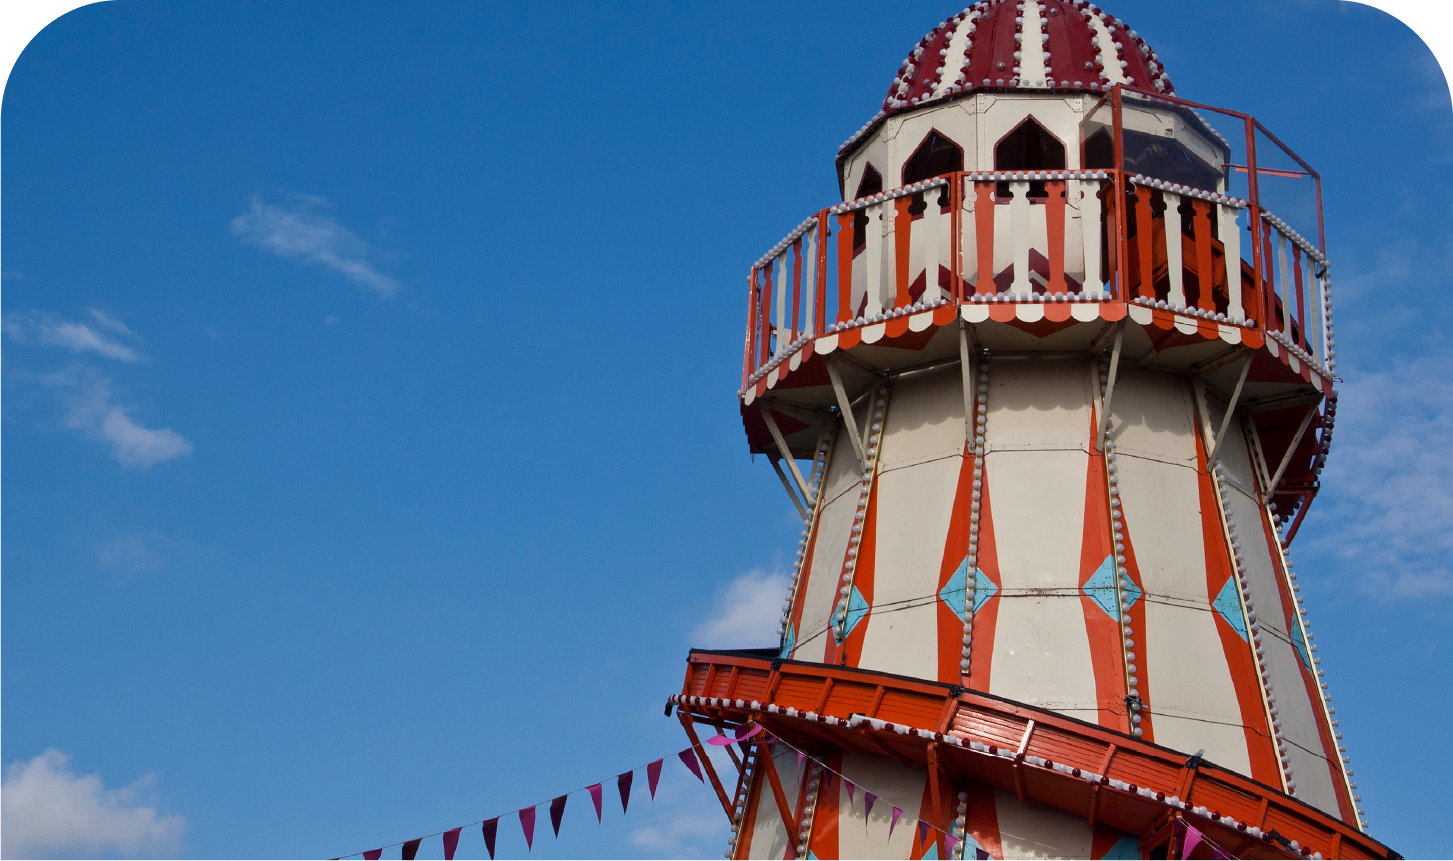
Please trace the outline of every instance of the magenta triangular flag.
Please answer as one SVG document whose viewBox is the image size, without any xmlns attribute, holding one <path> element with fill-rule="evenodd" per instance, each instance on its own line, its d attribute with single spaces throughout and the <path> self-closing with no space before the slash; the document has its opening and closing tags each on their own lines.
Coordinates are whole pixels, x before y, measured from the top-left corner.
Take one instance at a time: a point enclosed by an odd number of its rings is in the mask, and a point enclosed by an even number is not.
<svg viewBox="0 0 1453 861">
<path fill-rule="evenodd" d="M 527 851 L 532 850 L 532 842 L 536 816 L 536 808 L 532 806 L 518 811 L 520 821 L 527 843 Z"/>
<path fill-rule="evenodd" d="M 663 764 L 663 759 L 659 759 L 647 765 L 648 783 L 651 797 L 653 801 Z"/>
<path fill-rule="evenodd" d="M 629 771 L 618 776 L 618 788 L 621 801 L 623 814 L 627 813 L 630 793 L 633 780 L 633 771 Z"/>
<path fill-rule="evenodd" d="M 697 758 L 697 754 L 693 748 L 688 748 L 679 752 L 678 756 L 683 763 L 701 782 L 705 782 L 704 776 Z"/>
<path fill-rule="evenodd" d="M 800 750 L 796 752 L 797 764 L 798 773 L 801 774 L 802 764 L 805 758 L 805 754 Z"/>
<path fill-rule="evenodd" d="M 1196 851 L 1196 847 L 1202 840 L 1202 833 L 1196 830 L 1196 826 L 1192 825 L 1186 825 L 1186 835 L 1181 840 L 1181 858 L 1190 858 L 1190 853 Z"/>
<path fill-rule="evenodd" d="M 452 861 L 456 852 L 462 828 L 455 828 L 447 831 L 443 835 L 443 844 L 445 861 Z"/>
<path fill-rule="evenodd" d="M 850 800 L 850 807 L 855 801 L 855 797 L 856 785 L 851 780 L 844 777 L 843 781 Z"/>
<path fill-rule="evenodd" d="M 568 794 L 557 797 L 552 800 L 550 807 L 550 816 L 555 836 L 558 837 L 560 825 L 568 796 Z"/>
<path fill-rule="evenodd" d="M 960 842 L 959 839 L 951 835 L 946 834 L 944 837 L 946 847 L 949 853 L 953 853 Z"/>
<path fill-rule="evenodd" d="M 497 834 L 498 822 L 499 818 L 498 817 L 485 821 L 482 825 L 482 833 L 490 858 L 494 860 L 495 854 L 495 846 Z"/>
<path fill-rule="evenodd" d="M 903 814 L 902 810 L 896 806 L 892 806 L 892 810 L 889 833 L 890 839 L 897 823 Z"/>
<path fill-rule="evenodd" d="M 602 801 L 603 787 L 600 782 L 587 788 L 593 802 L 597 815 L 599 824 L 602 817 Z"/>
<path fill-rule="evenodd" d="M 415 861 L 422 838 L 407 841 L 403 846 L 401 856 L 404 861 Z"/>
<path fill-rule="evenodd" d="M 865 811 L 864 813 L 865 819 L 870 817 L 872 808 L 874 803 L 878 797 L 871 792 L 865 791 L 864 793 L 865 805 Z"/>
<path fill-rule="evenodd" d="M 381 858 L 382 848 L 373 850 L 363 852 L 364 861 L 377 861 Z"/>
</svg>

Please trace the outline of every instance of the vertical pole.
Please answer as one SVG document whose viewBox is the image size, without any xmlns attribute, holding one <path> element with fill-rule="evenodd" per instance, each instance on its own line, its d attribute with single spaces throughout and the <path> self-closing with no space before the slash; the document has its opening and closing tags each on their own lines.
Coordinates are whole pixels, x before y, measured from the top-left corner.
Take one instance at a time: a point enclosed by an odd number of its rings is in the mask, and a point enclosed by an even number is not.
<svg viewBox="0 0 1453 861">
<path fill-rule="evenodd" d="M 1252 118 L 1248 117 L 1244 120 L 1247 155 L 1249 207 L 1249 226 L 1251 235 L 1254 279 L 1253 287 L 1257 319 L 1255 324 L 1263 331 L 1269 331 L 1269 303 L 1266 297 L 1263 252 L 1261 209 L 1259 205 L 1259 190 L 1254 129 Z"/>
<path fill-rule="evenodd" d="M 1114 176 L 1117 256 L 1115 276 L 1116 280 L 1114 298 L 1123 305 L 1127 300 L 1128 266 L 1128 244 L 1125 215 L 1126 197 L 1125 177 L 1123 163 L 1123 147 L 1122 84 L 1116 84 L 1112 92 L 1115 168 Z"/>
</svg>

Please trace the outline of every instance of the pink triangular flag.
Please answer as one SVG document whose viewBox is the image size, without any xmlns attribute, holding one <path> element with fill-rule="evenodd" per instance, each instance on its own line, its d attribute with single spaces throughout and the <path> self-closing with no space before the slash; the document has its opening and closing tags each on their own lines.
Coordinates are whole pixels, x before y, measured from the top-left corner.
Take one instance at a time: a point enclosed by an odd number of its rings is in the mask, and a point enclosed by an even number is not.
<svg viewBox="0 0 1453 861">
<path fill-rule="evenodd" d="M 692 748 L 688 748 L 679 752 L 678 756 L 683 763 L 703 784 L 705 781 L 695 750 Z"/>
<path fill-rule="evenodd" d="M 495 854 L 495 848 L 499 816 L 482 823 L 482 833 L 491 861 L 493 861 Z"/>
<path fill-rule="evenodd" d="M 1185 834 L 1183 838 L 1183 846 L 1180 857 L 1185 858 L 1189 858 L 1193 850 L 1201 843 L 1204 838 L 1203 834 L 1193 826 L 1184 823 Z"/>
<path fill-rule="evenodd" d="M 864 792 L 865 806 L 865 819 L 871 816 L 872 806 L 878 797 L 873 793 L 866 791 Z"/>
<path fill-rule="evenodd" d="M 527 843 L 527 851 L 532 849 L 532 842 L 536 816 L 536 808 L 533 806 L 517 811 Z"/>
<path fill-rule="evenodd" d="M 602 798 L 603 788 L 601 782 L 586 788 L 592 799 L 592 800 L 597 813 L 598 823 L 602 820 Z"/>
<path fill-rule="evenodd" d="M 890 839 L 896 824 L 904 813 L 901 809 L 895 806 L 892 806 L 892 812 L 890 824 L 889 835 Z"/>
<path fill-rule="evenodd" d="M 634 771 L 629 771 L 618 775 L 618 789 L 621 801 L 623 814 L 628 811 L 628 803 L 634 775 Z"/>
<path fill-rule="evenodd" d="M 663 759 L 659 759 L 647 765 L 648 783 L 650 795 L 653 801 L 663 764 Z"/>
<path fill-rule="evenodd" d="M 802 764 L 805 758 L 805 754 L 800 750 L 796 752 L 797 764 L 798 773 L 801 774 Z"/>
<path fill-rule="evenodd" d="M 456 852 L 462 828 L 455 828 L 447 831 L 443 835 L 443 844 L 445 861 L 452 861 Z"/>
<path fill-rule="evenodd" d="M 958 845 L 961 841 L 957 838 L 951 835 L 946 834 L 944 837 L 945 844 L 948 852 L 953 853 Z"/>
<path fill-rule="evenodd" d="M 558 838 L 560 826 L 568 797 L 568 793 L 552 800 L 550 807 L 550 815 L 554 834 Z"/>
<path fill-rule="evenodd" d="M 856 785 L 851 780 L 844 777 L 843 782 L 849 796 L 850 802 L 850 807 L 855 801 L 855 797 Z"/>
</svg>

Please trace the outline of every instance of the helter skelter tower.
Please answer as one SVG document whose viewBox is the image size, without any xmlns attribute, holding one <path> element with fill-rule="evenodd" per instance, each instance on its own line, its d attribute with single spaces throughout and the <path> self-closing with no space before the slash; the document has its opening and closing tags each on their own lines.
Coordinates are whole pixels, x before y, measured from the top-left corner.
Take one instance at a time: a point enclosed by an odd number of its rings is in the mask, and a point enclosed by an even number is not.
<svg viewBox="0 0 1453 861">
<path fill-rule="evenodd" d="M 840 148 L 836 162 L 844 202 L 813 214 L 752 267 L 741 408 L 750 448 L 769 457 L 804 521 L 777 650 L 692 652 L 682 693 L 670 698 L 686 728 L 765 727 L 733 752 L 738 774 L 709 775 L 733 825 L 728 857 L 1164 857 L 1186 851 L 1187 824 L 1236 857 L 1387 858 L 1390 851 L 1370 838 L 1288 548 L 1318 488 L 1336 411 L 1331 289 L 1323 247 L 1319 175 L 1250 116 L 1180 100 L 1153 49 L 1122 21 L 1081 0 L 978 3 L 931 29 L 894 77 L 881 110 Z"/>
</svg>

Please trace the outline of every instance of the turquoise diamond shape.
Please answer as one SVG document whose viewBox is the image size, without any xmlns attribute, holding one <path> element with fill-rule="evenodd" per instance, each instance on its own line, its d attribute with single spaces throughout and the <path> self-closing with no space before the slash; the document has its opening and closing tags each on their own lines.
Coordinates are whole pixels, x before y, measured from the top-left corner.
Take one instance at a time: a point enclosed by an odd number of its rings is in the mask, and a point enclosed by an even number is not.
<svg viewBox="0 0 1453 861">
<path fill-rule="evenodd" d="M 1234 578 L 1228 578 L 1212 605 L 1244 641 L 1248 641 L 1248 634 Z"/>
<path fill-rule="evenodd" d="M 1117 597 L 1115 566 L 1112 556 L 1107 556 L 1101 564 L 1082 587 L 1082 591 L 1096 603 L 1109 616 L 1117 622 L 1121 620 Z M 1142 595 L 1141 589 L 1132 580 L 1126 591 L 1127 595 L 1124 609 L 1128 612 Z"/>
<path fill-rule="evenodd" d="M 1305 668 L 1310 671 L 1312 670 L 1310 658 L 1303 630 L 1299 619 L 1297 619 L 1292 627 L 1292 638 L 1293 644 Z"/>
<path fill-rule="evenodd" d="M 838 626 L 834 626 L 834 636 L 838 643 L 845 641 L 857 624 L 868 614 L 870 607 L 857 588 L 853 586 L 850 593 L 845 622 Z"/>
<path fill-rule="evenodd" d="M 795 628 L 793 624 L 789 622 L 786 632 L 781 645 L 779 656 L 783 659 L 789 659 L 795 647 Z"/>
<path fill-rule="evenodd" d="M 959 568 L 941 590 L 938 595 L 961 620 L 965 620 L 965 611 L 967 600 L 966 586 L 968 564 L 966 558 Z M 975 571 L 974 590 L 975 594 L 973 610 L 975 614 L 982 608 L 983 604 L 997 593 L 997 586 L 977 567 Z"/>
</svg>

